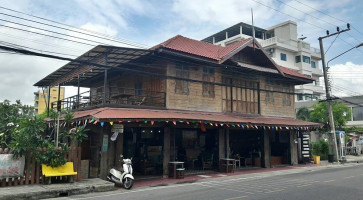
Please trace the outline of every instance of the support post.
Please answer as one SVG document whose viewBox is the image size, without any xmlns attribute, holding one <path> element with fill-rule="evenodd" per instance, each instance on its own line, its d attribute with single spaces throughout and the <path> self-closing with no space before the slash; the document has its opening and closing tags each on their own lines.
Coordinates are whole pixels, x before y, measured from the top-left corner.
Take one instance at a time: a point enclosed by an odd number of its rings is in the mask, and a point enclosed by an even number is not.
<svg viewBox="0 0 363 200">
<path fill-rule="evenodd" d="M 230 152 L 229 138 L 230 134 L 230 129 L 228 128 L 226 128 L 225 133 L 225 139 L 226 149 L 226 153 L 225 157 L 228 158 L 229 158 Z"/>
<path fill-rule="evenodd" d="M 224 158 L 225 156 L 225 141 L 224 130 L 226 130 L 222 127 L 219 127 L 219 158 Z"/>
<path fill-rule="evenodd" d="M 78 86 L 77 90 L 78 88 L 77 93 L 77 103 L 76 108 L 78 108 L 80 104 L 80 73 L 78 76 L 78 84 L 77 88 Z"/>
<path fill-rule="evenodd" d="M 170 133 L 170 127 L 165 127 L 164 130 L 164 147 L 163 164 L 163 178 L 168 178 L 169 170 L 168 166 L 170 161 L 170 140 L 171 142 Z"/>
<path fill-rule="evenodd" d="M 263 150 L 264 148 L 263 159 L 263 167 L 268 168 L 272 167 L 271 166 L 271 159 L 270 142 L 270 134 L 269 130 L 264 130 L 263 133 L 263 143 L 264 147 Z"/>
<path fill-rule="evenodd" d="M 323 46 L 323 39 L 335 35 L 345 32 L 350 30 L 350 26 L 351 25 L 347 24 L 347 29 L 342 30 L 340 31 L 338 26 L 337 31 L 337 32 L 333 34 L 329 34 L 329 31 L 327 31 L 327 36 L 321 37 L 318 38 L 320 47 L 320 50 L 322 61 L 324 78 L 326 94 L 327 103 L 328 105 L 329 123 L 332 136 L 333 148 L 334 155 L 334 159 L 335 161 L 339 161 L 339 157 L 337 147 L 335 129 L 333 113 L 332 111 L 331 98 L 328 80 L 327 74 L 327 70 L 325 58 L 325 54 Z M 329 154 L 332 151 L 329 147 Z M 356 46 L 359 47 L 359 46 L 360 45 Z M 333 58 L 334 59 L 337 57 Z"/>
<path fill-rule="evenodd" d="M 319 40 L 319 42 L 321 54 L 323 69 L 324 79 L 326 95 L 328 107 L 329 122 L 331 135 L 333 144 L 333 149 L 332 151 L 330 147 L 329 149 L 329 153 L 334 152 L 334 160 L 337 162 L 339 160 L 337 147 L 336 138 L 334 121 L 332 109 L 330 92 L 327 74 L 327 70 L 325 60 L 325 56 L 322 39 L 324 39 L 320 37 Z"/>
<path fill-rule="evenodd" d="M 290 132 L 290 164 L 293 165 L 297 165 L 298 163 L 298 149 L 297 136 L 297 132 L 292 130 L 288 131 Z"/>
<path fill-rule="evenodd" d="M 103 96 L 103 105 L 107 104 L 106 103 L 107 89 L 106 90 L 107 84 L 107 80 L 108 82 L 107 78 L 108 78 L 107 76 L 108 70 L 109 69 L 105 68 L 104 75 L 104 81 Z M 108 61 L 107 54 L 105 56 L 105 63 L 106 67 L 108 65 Z"/>
<path fill-rule="evenodd" d="M 47 100 L 48 98 L 47 105 L 47 117 L 49 117 L 50 107 L 50 95 L 51 87 L 49 84 L 48 89 L 48 96 Z"/>
</svg>

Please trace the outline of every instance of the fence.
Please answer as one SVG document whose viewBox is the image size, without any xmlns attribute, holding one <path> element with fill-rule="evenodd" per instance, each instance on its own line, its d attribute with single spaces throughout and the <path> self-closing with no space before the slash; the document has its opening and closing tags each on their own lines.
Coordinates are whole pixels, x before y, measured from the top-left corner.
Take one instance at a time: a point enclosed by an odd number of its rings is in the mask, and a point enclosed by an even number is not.
<svg viewBox="0 0 363 200">
<path fill-rule="evenodd" d="M 0 187 L 13 186 L 21 185 L 38 184 L 43 183 L 44 178 L 41 172 L 41 164 L 37 162 L 36 161 L 35 156 L 35 152 L 32 152 L 28 151 L 25 158 L 24 175 L 20 177 L 3 178 L 1 179 L 0 177 Z M 71 146 L 69 152 L 66 156 L 67 160 L 74 163 L 74 170 L 79 173 L 74 177 L 75 182 L 80 180 L 81 168 L 81 147 L 77 147 Z M 62 177 L 56 177 L 56 179 L 62 179 Z"/>
</svg>

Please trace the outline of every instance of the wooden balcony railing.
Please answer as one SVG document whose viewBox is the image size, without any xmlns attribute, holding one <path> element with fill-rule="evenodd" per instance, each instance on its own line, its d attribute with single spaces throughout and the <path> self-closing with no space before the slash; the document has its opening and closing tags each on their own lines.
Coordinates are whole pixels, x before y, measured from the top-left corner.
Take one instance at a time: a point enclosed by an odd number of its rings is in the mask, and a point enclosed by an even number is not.
<svg viewBox="0 0 363 200">
<path fill-rule="evenodd" d="M 119 107 L 132 106 L 165 107 L 166 105 L 166 92 L 158 92 L 154 91 L 137 89 L 133 88 L 113 87 L 107 87 L 105 92 L 104 87 L 99 87 L 97 88 L 91 88 L 90 91 L 84 92 L 79 95 L 75 95 L 61 100 L 61 108 L 67 110 L 72 110 L 81 108 L 96 107 L 106 106 Z M 57 102 L 52 103 L 52 108 L 55 109 L 57 108 Z"/>
</svg>

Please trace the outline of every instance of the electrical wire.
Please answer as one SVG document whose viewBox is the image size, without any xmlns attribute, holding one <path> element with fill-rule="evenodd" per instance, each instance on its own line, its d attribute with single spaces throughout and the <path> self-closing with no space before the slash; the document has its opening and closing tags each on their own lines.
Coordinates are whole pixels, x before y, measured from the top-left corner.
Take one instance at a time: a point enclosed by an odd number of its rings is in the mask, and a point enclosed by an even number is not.
<svg viewBox="0 0 363 200">
<path fill-rule="evenodd" d="M 40 50 L 33 48 L 22 45 L 19 45 L 7 42 L 1 41 L 0 42 L 0 43 L 7 44 L 17 47 L 25 48 L 26 49 L 30 49 L 41 52 L 45 52 L 53 54 L 62 55 L 66 55 L 68 56 L 79 57 L 75 55 L 61 53 L 49 51 L 44 50 Z"/>
<path fill-rule="evenodd" d="M 0 26 L 5 27 L 11 29 L 13 29 L 26 32 L 36 34 L 45 36 L 57 39 L 65 40 L 68 41 L 82 44 L 94 47 L 95 46 L 97 45 L 91 44 L 90 44 L 82 42 L 72 40 L 59 37 L 55 36 L 53 36 L 41 33 L 31 31 L 23 29 L 13 27 L 4 25 L 0 25 Z"/>
<path fill-rule="evenodd" d="M 325 52 L 326 55 L 327 53 L 336 40 L 340 34 L 341 33 L 337 34 L 335 38 Z"/>
<path fill-rule="evenodd" d="M 318 12 L 319 12 L 324 15 L 329 16 L 329 17 L 344 23 L 346 24 L 349 23 L 345 20 L 342 20 L 333 16 L 330 15 L 317 9 L 312 7 L 309 5 L 302 2 L 298 0 L 293 0 L 312 9 Z M 363 33 L 361 32 L 357 29 L 351 24 L 351 27 L 356 31 L 362 35 L 363 35 Z"/>
<path fill-rule="evenodd" d="M 274 11 L 288 16 L 302 22 L 310 25 L 320 29 L 325 30 L 325 29 L 321 27 L 314 24 L 310 23 L 298 18 L 291 15 L 283 12 L 279 10 L 267 5 L 260 2 L 256 0 L 250 0 L 253 1 L 259 4 L 271 9 L 271 10 L 275 10 Z M 356 47 L 355 46 L 346 41 L 346 40 L 339 38 L 339 39 L 352 47 Z M 362 54 L 363 52 L 358 49 L 355 49 L 361 52 Z M 355 38 L 353 39 L 355 39 L 360 42 L 360 41 Z M 306 12 L 305 14 L 307 14 Z"/>
<path fill-rule="evenodd" d="M 28 28 L 36 29 L 39 30 L 47 32 L 56 34 L 69 37 L 74 38 L 81 40 L 88 41 L 88 42 L 92 42 L 103 45 L 108 45 L 110 44 L 102 43 L 98 42 L 100 41 L 96 41 L 88 39 L 75 36 L 72 36 L 68 34 L 58 33 L 60 32 L 52 31 L 36 27 L 23 24 L 14 22 L 7 20 L 0 19 L 0 21 L 3 21 L 9 23 L 18 25 L 27 27 Z M 6 25 L 2 25 L 0 26 L 4 26 Z"/>
<path fill-rule="evenodd" d="M 51 47 L 53 47 L 65 49 L 79 53 L 84 53 L 85 51 L 86 50 L 77 49 L 73 48 L 60 45 L 53 45 L 49 43 L 47 43 L 41 42 L 37 40 L 33 40 L 28 38 L 12 35 L 1 32 L 0 31 L 0 35 L 1 35 L 11 38 L 18 39 L 23 41 L 27 41 L 43 45 Z"/>
<path fill-rule="evenodd" d="M 79 30 L 91 33 L 105 37 L 110 38 L 121 41 L 128 45 L 138 47 L 142 46 L 147 47 L 147 45 L 142 44 L 129 41 L 124 39 L 118 38 L 104 34 L 95 31 L 91 31 L 86 29 L 76 27 L 63 23 L 62 23 L 44 18 L 29 14 L 19 11 L 1 6 L 0 5 L 0 9 L 2 9 L 13 12 L 18 13 L 35 18 L 39 19 L 56 24 L 62 25 L 63 26 L 68 27 Z"/>
<path fill-rule="evenodd" d="M 19 19 L 35 23 L 41 24 L 47 26 L 49 26 L 55 28 L 66 30 L 72 32 L 81 34 L 89 36 L 94 37 L 105 40 L 109 40 L 110 41 L 119 43 L 140 48 L 146 48 L 143 46 L 135 45 L 119 41 L 111 38 L 112 39 L 108 38 L 105 37 L 92 34 L 85 33 L 80 31 L 76 31 L 71 29 L 61 27 L 53 25 L 40 22 L 33 20 L 27 19 L 20 17 L 3 13 L 0 13 L 0 15 L 3 15 Z"/>
</svg>

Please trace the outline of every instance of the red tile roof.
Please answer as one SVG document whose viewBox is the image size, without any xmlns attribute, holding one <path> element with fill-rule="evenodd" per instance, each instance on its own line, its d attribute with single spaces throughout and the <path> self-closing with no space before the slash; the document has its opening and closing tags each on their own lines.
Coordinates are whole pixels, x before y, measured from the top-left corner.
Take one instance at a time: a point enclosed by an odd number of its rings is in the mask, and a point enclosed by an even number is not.
<svg viewBox="0 0 363 200">
<path fill-rule="evenodd" d="M 76 111 L 74 115 L 74 119 L 94 118 L 98 120 L 108 121 L 117 120 L 123 120 L 123 121 L 139 119 L 140 121 L 144 120 L 151 121 L 151 120 L 158 121 L 188 121 L 201 121 L 219 123 L 238 123 L 258 125 L 267 125 L 290 126 L 321 126 L 317 123 L 303 121 L 290 118 L 283 117 L 265 116 L 253 114 L 240 114 L 230 113 L 210 112 L 198 111 L 176 110 L 162 110 L 123 108 L 113 108 L 105 107 L 86 111 Z"/>
<path fill-rule="evenodd" d="M 297 72 L 282 66 L 280 66 L 280 67 L 284 74 L 286 74 L 292 76 L 301 78 L 310 80 L 314 81 L 316 80 L 311 77 L 307 76 L 303 74 L 301 74 Z"/>
<path fill-rule="evenodd" d="M 152 49 L 165 48 L 183 52 L 219 61 L 223 59 L 226 56 L 231 53 L 235 50 L 252 40 L 252 38 L 246 39 L 232 44 L 225 47 L 208 43 L 201 41 L 195 40 L 179 35 L 175 36 L 162 43 L 151 48 Z M 291 76 L 310 80 L 314 80 L 312 78 L 299 73 L 284 67 L 280 66 L 283 73 Z M 252 43 L 250 43 L 249 46 L 252 47 Z M 255 47 L 258 48 L 257 44 Z"/>
<path fill-rule="evenodd" d="M 208 43 L 201 41 L 195 40 L 179 35 L 176 36 L 162 43 L 151 48 L 152 49 L 157 49 L 162 47 L 187 53 L 208 58 L 219 61 L 220 60 L 225 56 L 227 55 L 237 48 L 251 40 L 253 40 L 251 38 L 240 41 L 225 47 Z"/>
</svg>

